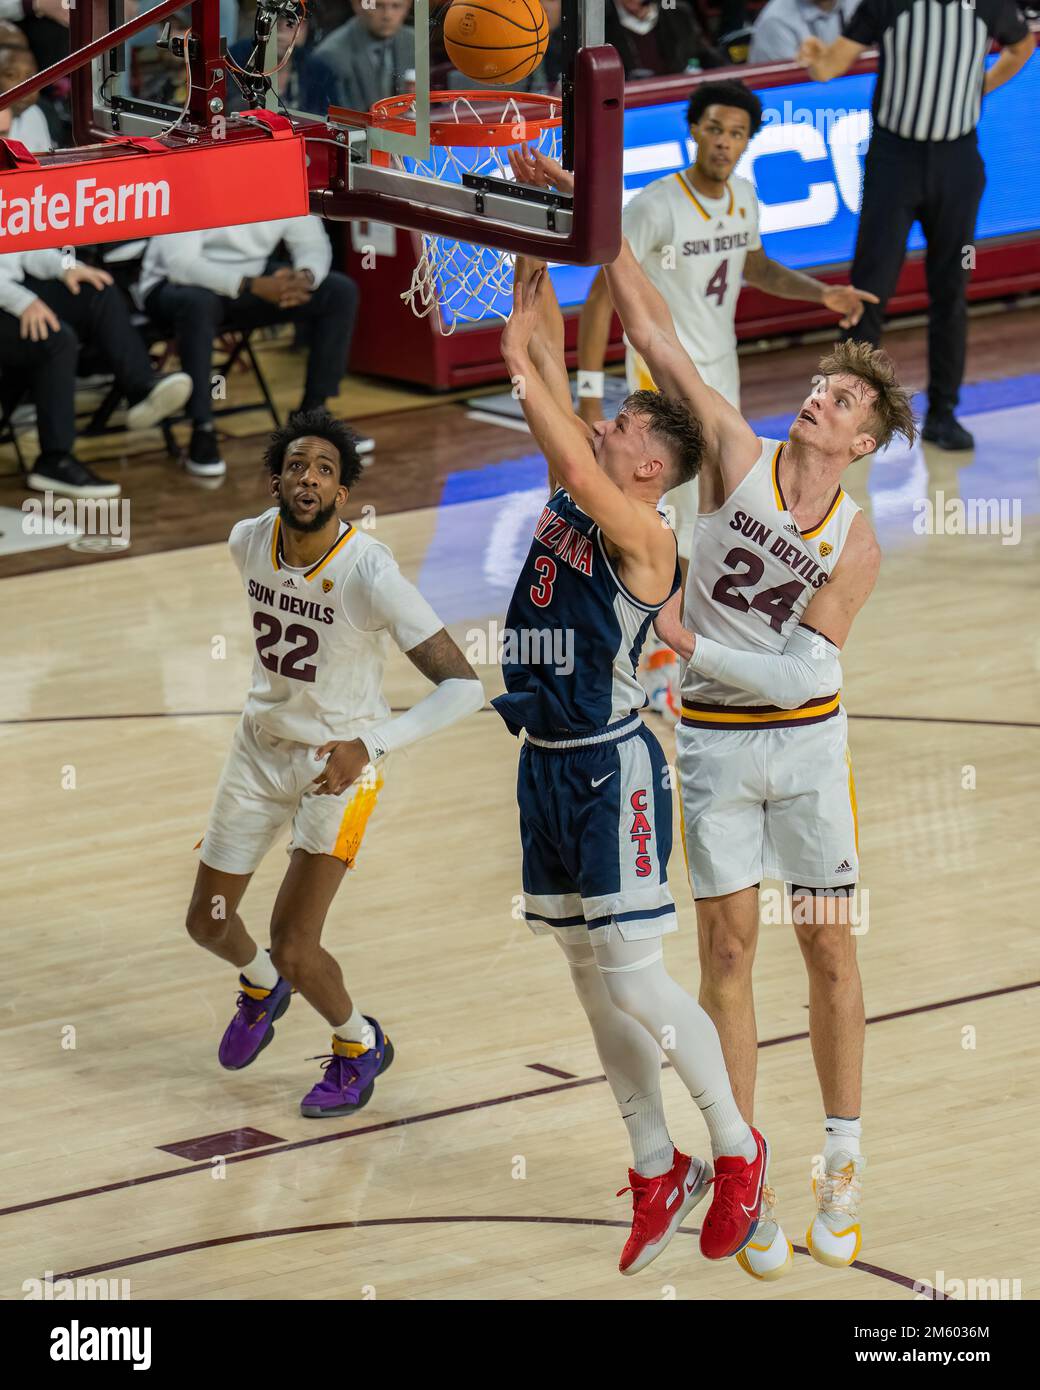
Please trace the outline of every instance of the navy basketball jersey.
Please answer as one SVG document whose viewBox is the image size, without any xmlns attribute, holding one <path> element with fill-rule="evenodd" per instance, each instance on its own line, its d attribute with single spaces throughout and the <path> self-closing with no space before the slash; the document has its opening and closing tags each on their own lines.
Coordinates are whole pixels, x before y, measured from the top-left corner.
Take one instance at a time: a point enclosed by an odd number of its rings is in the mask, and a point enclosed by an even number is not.
<svg viewBox="0 0 1040 1390">
<path fill-rule="evenodd" d="M 507 693 L 491 701 L 514 734 L 524 729 L 537 737 L 579 736 L 603 728 L 645 706 L 646 696 L 636 677 L 641 651 L 651 623 L 663 604 L 642 603 L 624 587 L 611 561 L 599 526 L 560 488 L 548 500 L 535 529 L 533 541 L 510 602 L 503 641 L 502 664 Z M 679 587 L 680 573 L 677 561 L 670 595 Z"/>
</svg>

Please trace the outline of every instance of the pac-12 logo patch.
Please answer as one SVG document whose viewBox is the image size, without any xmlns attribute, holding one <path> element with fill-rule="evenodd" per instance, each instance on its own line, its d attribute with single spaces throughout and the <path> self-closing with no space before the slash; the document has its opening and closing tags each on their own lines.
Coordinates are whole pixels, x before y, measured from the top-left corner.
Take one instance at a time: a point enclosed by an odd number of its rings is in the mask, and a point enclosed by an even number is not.
<svg viewBox="0 0 1040 1390">
<path fill-rule="evenodd" d="M 833 546 L 829 543 L 823 540 L 819 545 L 819 552 L 822 557 L 825 557 L 831 554 L 833 550 Z"/>
<path fill-rule="evenodd" d="M 322 589 L 324 593 L 328 593 L 334 586 L 334 580 L 326 578 L 322 582 Z"/>
</svg>

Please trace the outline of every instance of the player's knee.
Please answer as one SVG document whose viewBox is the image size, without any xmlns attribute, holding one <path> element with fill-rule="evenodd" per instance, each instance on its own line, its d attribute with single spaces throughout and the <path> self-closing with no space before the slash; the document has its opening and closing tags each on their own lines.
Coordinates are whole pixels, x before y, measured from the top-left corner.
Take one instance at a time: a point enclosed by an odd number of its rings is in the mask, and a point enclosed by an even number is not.
<svg viewBox="0 0 1040 1390">
<path fill-rule="evenodd" d="M 588 1018 L 593 1020 L 614 1007 L 605 989 L 597 966 L 594 959 L 578 964 L 571 961 L 570 972 L 577 998 Z"/>
<path fill-rule="evenodd" d="M 614 1007 L 652 1030 L 653 1019 L 645 981 L 640 978 L 638 974 L 617 974 L 604 972 L 601 976 L 607 996 Z"/>
<path fill-rule="evenodd" d="M 846 924 L 833 923 L 801 930 L 800 934 L 803 953 L 808 968 L 821 986 L 833 989 L 843 987 L 856 973 L 854 940 Z"/>
<path fill-rule="evenodd" d="M 739 934 L 731 930 L 722 929 L 708 933 L 708 940 L 703 944 L 701 955 L 702 974 L 715 984 L 724 984 L 750 978 L 753 959 L 753 953 L 748 944 Z"/>
<path fill-rule="evenodd" d="M 185 922 L 187 932 L 196 943 L 206 947 L 215 945 L 222 941 L 227 933 L 228 925 L 227 917 L 220 909 L 219 904 L 207 898 L 193 898 L 189 906 Z"/>
<path fill-rule="evenodd" d="M 276 941 L 277 930 L 272 927 L 272 943 L 270 953 L 271 961 L 281 976 L 299 987 L 301 983 L 306 983 L 317 962 L 317 951 L 312 947 L 291 939 Z"/>
</svg>

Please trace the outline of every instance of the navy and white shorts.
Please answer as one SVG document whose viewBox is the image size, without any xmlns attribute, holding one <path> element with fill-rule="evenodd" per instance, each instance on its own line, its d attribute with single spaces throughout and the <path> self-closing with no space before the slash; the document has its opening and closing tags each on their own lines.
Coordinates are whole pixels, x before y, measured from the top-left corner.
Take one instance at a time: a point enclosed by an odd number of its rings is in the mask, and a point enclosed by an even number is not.
<svg viewBox="0 0 1040 1390">
<path fill-rule="evenodd" d="M 624 940 L 658 936 L 677 929 L 674 902 L 666 878 L 672 843 L 672 800 L 669 772 L 662 748 L 636 714 L 598 733 L 578 739 L 551 742 L 528 735 L 520 755 L 517 790 L 523 858 L 524 917 L 533 932 L 556 934 L 567 940 L 609 941 L 616 930 Z"/>
</svg>

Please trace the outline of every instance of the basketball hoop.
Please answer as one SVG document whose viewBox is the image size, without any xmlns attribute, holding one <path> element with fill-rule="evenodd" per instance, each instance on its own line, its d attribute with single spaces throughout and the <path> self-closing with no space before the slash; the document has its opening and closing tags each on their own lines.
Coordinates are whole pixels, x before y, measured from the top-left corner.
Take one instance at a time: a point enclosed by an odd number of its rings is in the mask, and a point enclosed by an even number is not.
<svg viewBox="0 0 1040 1390">
<path fill-rule="evenodd" d="M 540 94 L 467 90 L 430 93 L 430 153 L 423 159 L 373 152 L 373 163 L 394 161 L 397 167 L 415 175 L 461 185 L 475 178 L 514 179 L 506 151 L 526 143 L 555 159 L 561 155 L 562 98 Z M 506 319 L 511 307 L 513 255 L 495 247 L 422 232 L 422 250 L 408 289 L 401 296 L 420 319 L 440 306 L 439 327 L 443 334 L 451 334 L 459 323 L 481 322 L 490 312 Z M 372 106 L 370 116 L 372 126 L 412 135 L 415 131 L 414 96 L 402 95 L 383 99 Z M 488 222 L 489 239 L 494 237 L 494 222 Z"/>
</svg>

